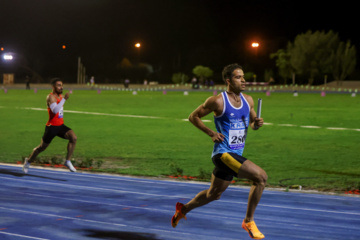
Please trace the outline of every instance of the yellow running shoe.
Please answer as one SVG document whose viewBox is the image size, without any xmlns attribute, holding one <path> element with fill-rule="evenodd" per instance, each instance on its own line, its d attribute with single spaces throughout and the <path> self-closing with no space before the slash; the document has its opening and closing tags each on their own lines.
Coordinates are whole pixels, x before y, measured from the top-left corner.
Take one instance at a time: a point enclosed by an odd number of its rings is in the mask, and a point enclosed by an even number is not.
<svg viewBox="0 0 360 240">
<path fill-rule="evenodd" d="M 245 221 L 243 221 L 242 224 L 242 228 L 247 231 L 250 237 L 254 239 L 261 239 L 265 238 L 265 237 L 258 229 L 254 221 L 248 222 L 250 223 L 245 223 Z"/>
<path fill-rule="evenodd" d="M 177 202 L 176 205 L 176 211 L 171 220 L 172 227 L 176 227 L 180 219 L 184 218 L 185 220 L 187 219 L 185 215 L 181 212 L 181 208 L 185 205 L 179 202 Z"/>
</svg>

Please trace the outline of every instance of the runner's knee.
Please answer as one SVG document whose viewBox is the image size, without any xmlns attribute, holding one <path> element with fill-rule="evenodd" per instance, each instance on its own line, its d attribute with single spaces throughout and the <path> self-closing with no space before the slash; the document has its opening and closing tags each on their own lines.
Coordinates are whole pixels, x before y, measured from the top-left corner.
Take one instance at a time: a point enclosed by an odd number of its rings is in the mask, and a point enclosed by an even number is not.
<svg viewBox="0 0 360 240">
<path fill-rule="evenodd" d="M 260 185 L 265 187 L 268 177 L 265 171 L 263 170 L 259 172 L 256 179 L 256 183 Z"/>
<path fill-rule="evenodd" d="M 69 139 L 70 142 L 72 143 L 76 143 L 77 141 L 77 136 L 74 134 L 72 134 Z"/>
</svg>

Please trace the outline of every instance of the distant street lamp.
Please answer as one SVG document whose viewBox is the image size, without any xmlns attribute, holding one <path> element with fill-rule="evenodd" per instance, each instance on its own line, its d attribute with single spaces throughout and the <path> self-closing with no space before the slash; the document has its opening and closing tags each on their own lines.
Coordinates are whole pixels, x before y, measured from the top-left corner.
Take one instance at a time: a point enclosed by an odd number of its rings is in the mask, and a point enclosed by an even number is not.
<svg viewBox="0 0 360 240">
<path fill-rule="evenodd" d="M 141 46 L 141 44 L 140 43 L 136 43 L 135 46 L 136 48 L 140 48 Z"/>
</svg>

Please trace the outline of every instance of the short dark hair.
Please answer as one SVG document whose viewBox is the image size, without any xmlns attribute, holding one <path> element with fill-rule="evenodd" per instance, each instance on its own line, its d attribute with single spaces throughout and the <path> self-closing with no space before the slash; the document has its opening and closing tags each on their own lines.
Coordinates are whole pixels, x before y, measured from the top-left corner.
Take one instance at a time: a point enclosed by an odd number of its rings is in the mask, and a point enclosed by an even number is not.
<svg viewBox="0 0 360 240">
<path fill-rule="evenodd" d="M 240 64 L 234 63 L 232 64 L 228 64 L 230 65 L 225 66 L 222 72 L 223 81 L 226 83 L 226 79 L 231 79 L 233 71 L 236 69 L 241 69 L 242 71 L 242 66 L 238 65 Z"/>
<path fill-rule="evenodd" d="M 54 88 L 56 84 L 56 82 L 61 81 L 62 83 L 62 79 L 58 78 L 52 78 L 51 80 L 51 84 Z"/>
</svg>

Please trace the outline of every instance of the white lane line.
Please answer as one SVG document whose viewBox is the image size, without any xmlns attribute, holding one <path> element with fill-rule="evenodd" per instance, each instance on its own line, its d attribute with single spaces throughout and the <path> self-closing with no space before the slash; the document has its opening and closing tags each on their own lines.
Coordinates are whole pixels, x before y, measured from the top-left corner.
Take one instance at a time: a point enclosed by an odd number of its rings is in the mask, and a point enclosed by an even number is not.
<svg viewBox="0 0 360 240">
<path fill-rule="evenodd" d="M 89 220 L 81 218 L 68 217 L 66 216 L 52 214 L 44 213 L 37 212 L 24 210 L 11 208 L 4 207 L 0 207 L 0 209 L 2 209 L 15 212 L 20 212 L 30 214 L 40 215 L 49 217 L 60 218 L 64 219 L 77 220 L 94 223 L 99 223 L 113 225 L 122 227 L 126 227 L 127 225 L 116 223 L 100 222 L 102 221 Z"/>
<path fill-rule="evenodd" d="M 90 190 L 97 191 L 101 191 L 105 192 L 109 191 L 113 193 L 116 192 L 131 194 L 143 195 L 155 197 L 168 198 L 191 198 L 191 196 L 179 195 L 172 195 L 156 194 L 140 192 L 123 190 L 96 187 L 92 187 L 79 185 L 68 184 L 56 183 L 37 181 L 26 179 L 17 179 L 5 177 L 0 177 L 0 179 L 4 179 L 16 181 L 29 183 L 31 182 L 39 184 L 48 185 L 52 185 L 64 187 L 68 188 Z M 259 204 L 259 206 L 279 208 L 289 209 L 296 210 L 304 210 L 329 213 L 343 214 L 356 215 L 360 216 L 360 211 L 359 213 L 338 211 L 331 211 L 305 208 L 287 207 L 275 205 Z M 222 200 L 223 203 L 240 204 L 247 205 L 247 201 L 243 202 L 227 200 Z"/>
<path fill-rule="evenodd" d="M 78 179 L 86 178 L 90 178 L 109 180 L 113 181 L 128 182 L 143 183 L 152 185 L 156 184 L 157 185 L 164 185 L 187 186 L 192 185 L 191 188 L 195 185 L 200 188 L 206 188 L 211 185 L 209 182 L 189 181 L 183 182 L 174 180 L 162 179 L 152 179 L 150 178 L 146 179 L 138 177 L 132 176 L 124 176 L 112 175 L 101 173 L 79 173 L 72 176 L 79 178 L 74 178 L 75 182 Z M 251 186 L 244 186 L 230 185 L 226 191 L 240 192 L 241 193 L 248 192 Z M 309 194 L 303 197 L 321 199 L 325 198 L 328 199 L 330 198 L 335 199 L 341 199 L 344 197 L 335 195 L 330 195 L 319 193 L 321 195 L 317 195 Z M 287 195 L 287 192 L 278 191 L 274 191 L 268 190 L 265 194 L 276 194 L 276 195 L 280 194 Z M 67 169 L 66 171 L 55 171 L 56 174 L 68 176 L 69 173 Z M 54 171 L 47 168 L 42 170 L 36 170 L 39 172 L 50 171 Z M 11 166 L 0 162 L 0 166 L 2 165 Z M 16 167 L 20 168 L 23 166 L 15 166 L 11 165 L 12 167 Z M 353 200 L 360 200 L 360 198 L 354 198 Z"/>
<path fill-rule="evenodd" d="M 75 199 L 59 197 L 55 197 L 46 195 L 35 194 L 29 193 L 17 193 L 20 194 L 24 194 L 36 197 L 45 198 L 52 198 L 65 200 L 70 201 L 74 201 L 78 202 L 95 204 L 104 205 L 115 206 L 124 208 L 129 208 L 142 209 L 150 211 L 161 212 L 173 212 L 173 210 L 156 209 L 156 208 L 141 207 L 126 205 L 109 203 L 92 201 L 86 200 Z M 291 210 L 311 211 L 318 212 L 331 213 L 340 214 L 344 214 L 360 216 L 360 212 L 346 212 L 342 211 L 326 210 L 307 208 L 288 207 L 284 206 L 275 205 L 263 204 L 259 204 L 259 206 L 273 208 L 277 208 Z M 233 219 L 237 219 L 237 217 L 235 217 L 217 216 L 217 214 L 210 213 L 203 210 L 202 214 L 206 214 L 215 215 L 218 217 L 216 218 Z M 222 202 L 226 202 L 232 204 L 239 205 L 237 204 L 247 205 L 247 201 L 242 202 L 238 201 L 234 202 L 234 201 L 223 200 Z M 197 214 L 201 215 L 200 213 Z"/>
<path fill-rule="evenodd" d="M 325 129 L 334 130 L 351 130 L 347 128 L 342 128 L 332 127 L 328 127 Z"/>
<path fill-rule="evenodd" d="M 142 184 L 159 185 L 170 185 L 186 187 L 190 184 L 195 185 L 200 188 L 207 188 L 210 184 L 209 182 L 193 181 L 188 181 L 184 182 L 175 180 L 168 179 L 164 179 L 144 178 L 133 176 L 125 176 L 113 174 L 99 173 L 92 173 L 80 172 L 72 175 L 72 180 L 76 181 L 80 180 L 87 181 L 86 177 L 92 179 L 99 179 L 115 181 L 124 182 L 133 182 Z M 69 176 L 69 171 L 61 169 L 52 169 L 33 166 L 31 169 L 32 172 L 54 174 L 63 175 L 67 177 Z M 311 193 L 316 193 L 321 195 L 316 195 L 310 194 L 304 196 L 310 198 L 323 198 L 342 199 L 342 196 L 323 194 L 325 193 L 315 191 L 311 191 Z M 230 185 L 227 191 L 242 192 L 240 193 L 248 192 L 251 186 L 244 186 Z M 289 194 L 280 189 L 276 189 L 275 192 L 268 188 L 267 194 L 279 194 L 286 195 Z M 20 168 L 23 166 L 16 164 L 0 163 L 0 167 L 3 166 L 15 168 Z M 360 200 L 360 198 L 354 198 L 353 200 Z"/>
<path fill-rule="evenodd" d="M 105 116 L 126 117 L 135 118 L 156 119 L 168 119 L 164 117 L 150 116 L 135 115 L 119 114 L 103 113 L 95 112 L 75 111 L 73 110 L 65 110 L 63 111 L 68 113 L 83 114 L 92 115 Z M 290 127 L 297 127 L 297 125 L 291 124 L 276 124 L 272 123 L 264 122 L 264 125 L 270 125 Z M 360 131 L 360 129 L 341 128 L 335 127 L 324 127 L 326 129 L 331 130 L 347 130 Z M 17 107 L 17 109 L 23 109 L 41 111 L 47 111 L 47 109 L 43 108 L 32 108 L 28 107 L 20 108 L 22 107 Z M 323 128 L 323 127 L 319 126 L 298 126 L 302 128 L 314 129 L 318 129 Z M 203 122 L 211 122 L 213 121 L 209 120 L 204 119 Z M 188 121 L 188 119 L 187 119 L 177 119 L 175 120 Z M 0 106 L 0 108 L 4 108 L 6 106 Z"/>
<path fill-rule="evenodd" d="M 185 196 L 173 195 L 171 196 L 165 195 L 148 193 L 132 191 L 116 189 L 97 187 L 93 187 L 78 185 L 68 184 L 58 183 L 44 182 L 26 179 L 26 180 L 19 179 L 15 179 L 4 177 L 1 176 L 0 179 L 5 179 L 10 180 L 8 179 L 14 180 L 20 182 L 30 183 L 30 182 L 39 184 L 57 186 L 75 189 L 79 189 L 96 191 L 111 192 L 115 193 L 113 192 L 132 194 L 142 195 L 156 197 L 161 197 L 178 198 L 182 198 Z"/>
<path fill-rule="evenodd" d="M 201 187 L 206 186 L 207 187 L 211 184 L 208 182 L 189 181 L 183 182 L 174 180 L 166 179 L 153 179 L 149 178 L 145 179 L 139 177 L 133 176 L 121 176 L 113 174 L 99 173 L 93 174 L 95 173 L 79 173 L 81 172 L 72 175 L 74 180 L 81 179 L 85 177 L 90 178 L 103 179 L 115 181 L 119 181 L 124 182 L 124 181 L 140 183 L 147 183 L 152 185 L 155 183 L 158 185 L 167 185 L 172 184 L 178 186 L 186 186 L 189 184 L 198 185 Z M 55 174 L 69 176 L 69 170 L 57 169 L 42 168 L 42 167 L 37 168 L 37 166 L 32 166 L 31 171 L 42 173 L 45 171 L 51 174 Z M 0 163 L 0 166 L 4 166 L 18 168 L 22 168 L 22 165 L 14 164 Z M 234 186 L 229 186 L 229 188 L 233 187 L 247 189 L 247 190 L 251 187 L 241 186 L 242 187 Z"/>
<path fill-rule="evenodd" d="M 89 179 L 93 181 L 92 179 L 99 179 L 112 181 L 127 182 L 132 182 L 142 184 L 148 184 L 153 186 L 154 184 L 159 185 L 167 185 L 186 187 L 190 185 L 203 189 L 203 188 L 207 188 L 210 184 L 209 182 L 189 181 L 184 182 L 173 180 L 166 179 L 162 179 L 142 178 L 134 176 L 122 176 L 110 174 L 98 173 L 78 173 L 72 176 L 72 180 L 76 181 L 81 180 L 86 181 Z M 42 173 L 47 172 L 50 174 L 55 174 L 69 176 L 68 170 L 64 170 L 60 169 L 55 170 L 46 168 L 44 169 L 40 169 L 32 168 L 31 171 Z M 312 193 L 316 193 L 321 195 L 308 194 L 303 197 L 310 198 L 321 199 L 326 198 L 337 199 L 341 199 L 344 197 L 335 195 L 329 195 L 313 191 Z M 248 193 L 250 186 L 242 186 L 230 185 L 227 190 L 228 192 L 233 191 L 233 192 Z M 266 194 L 279 195 L 287 195 L 288 193 L 281 191 L 271 191 L 271 189 L 266 191 Z M 3 166 L 16 168 L 20 168 L 23 166 L 12 164 L 0 163 L 0 167 Z M 360 201 L 360 198 L 354 198 L 355 201 Z"/>
<path fill-rule="evenodd" d="M 59 199 L 69 201 L 73 201 L 77 202 L 94 204 L 110 206 L 114 206 L 124 208 L 131 208 L 140 209 L 157 212 L 167 212 L 165 213 L 171 212 L 175 212 L 172 210 L 156 209 L 152 207 L 153 208 L 145 207 L 140 207 L 128 205 L 119 204 L 111 203 L 107 203 L 103 201 L 100 202 L 94 201 L 85 200 L 68 198 L 50 196 L 46 195 L 35 194 L 29 193 L 17 193 L 19 194 L 23 194 L 32 196 L 37 197 L 44 198 L 48 198 Z"/>
<path fill-rule="evenodd" d="M 213 122 L 210 120 L 202 119 L 203 122 Z M 182 119 L 182 121 L 190 121 L 187 119 Z"/>
<path fill-rule="evenodd" d="M 297 127 L 297 125 L 291 124 L 278 124 L 278 126 L 282 126 L 291 127 Z"/>
<path fill-rule="evenodd" d="M 13 236 L 25 238 L 31 239 L 42 240 L 51 240 L 49 239 L 39 238 L 30 236 L 22 235 L 13 233 L 5 232 L 0 230 L 0 234 L 10 235 Z"/>
<path fill-rule="evenodd" d="M 148 116 L 137 115 L 119 114 L 104 113 L 94 112 L 79 111 L 69 110 L 64 110 L 65 113 L 69 113 L 82 114 L 90 115 L 107 116 L 124 117 L 135 118 L 154 119 L 167 119 L 166 117 Z M 47 111 L 47 109 L 41 108 L 30 108 L 26 107 L 21 109 L 31 110 L 42 111 Z M 205 122 L 211 122 L 211 120 L 202 120 Z M 181 119 L 182 121 L 186 121 L 188 119 Z"/>
<path fill-rule="evenodd" d="M 346 212 L 342 211 L 324 210 L 319 209 L 305 208 L 290 207 L 282 206 L 273 205 L 263 204 L 259 205 L 259 206 L 275 208 L 285 209 L 294 210 L 305 211 L 316 212 L 329 213 L 340 214 L 344 214 L 351 215 L 360 216 L 360 211 L 359 213 L 355 212 Z"/>
<path fill-rule="evenodd" d="M 158 119 L 162 119 L 162 117 L 150 116 L 133 115 L 121 114 L 100 113 L 96 112 L 75 111 L 71 110 L 64 110 L 65 113 L 72 113 L 83 114 L 92 115 L 109 116 L 123 117 L 140 118 Z M 26 107 L 22 109 L 25 109 L 30 110 L 43 111 L 47 111 L 47 109 L 39 108 L 28 108 Z"/>
<path fill-rule="evenodd" d="M 152 207 L 151 208 L 142 206 L 141 207 L 128 205 L 116 204 L 110 203 L 106 203 L 103 201 L 99 202 L 86 200 L 57 197 L 50 196 L 46 195 L 33 194 L 29 193 L 17 193 L 22 195 L 24 195 L 23 194 L 41 198 L 51 198 L 64 200 L 69 201 L 73 201 L 77 202 L 94 204 L 101 205 L 112 206 L 124 208 L 137 209 L 145 210 L 154 212 L 173 213 L 174 211 L 173 209 L 169 210 L 159 209 Z M 217 219 L 238 220 L 238 217 L 227 216 L 219 215 L 215 213 L 211 212 L 208 212 L 205 210 L 194 213 L 195 214 L 199 216 L 207 216 L 211 215 L 212 216 L 216 216 Z M 240 204 L 247 205 L 247 201 Z"/>
<path fill-rule="evenodd" d="M 23 193 L 19 192 L 18 194 L 24 195 L 22 194 L 43 198 L 54 198 L 63 200 L 68 201 L 73 201 L 77 202 L 94 204 L 101 205 L 107 205 L 120 207 L 124 208 L 135 209 L 139 209 L 148 211 L 152 212 L 173 213 L 173 210 L 169 210 L 157 209 L 153 207 L 150 208 L 148 207 L 141 206 L 141 207 L 126 205 L 114 204 L 110 203 L 106 203 L 102 201 L 100 202 L 84 200 L 67 198 L 60 197 L 56 197 L 44 195 L 35 194 L 27 193 Z M 219 213 L 202 209 L 202 210 L 192 213 L 193 217 L 197 216 L 201 218 L 210 218 L 229 221 L 238 221 L 238 217 L 234 216 L 220 215 L 223 213 Z M 289 220 L 289 219 L 285 221 L 288 223 L 292 222 L 296 224 L 297 220 Z M 263 218 L 263 220 L 267 220 L 271 221 L 272 219 L 273 218 L 267 219 Z"/>
<path fill-rule="evenodd" d="M 94 115 L 112 116 L 121 117 L 141 118 L 156 119 L 162 119 L 162 117 L 150 116 L 133 115 L 119 114 L 112 114 L 104 113 L 90 112 L 76 111 L 68 110 L 64 110 L 64 112 L 73 113 L 83 114 Z"/>
</svg>

